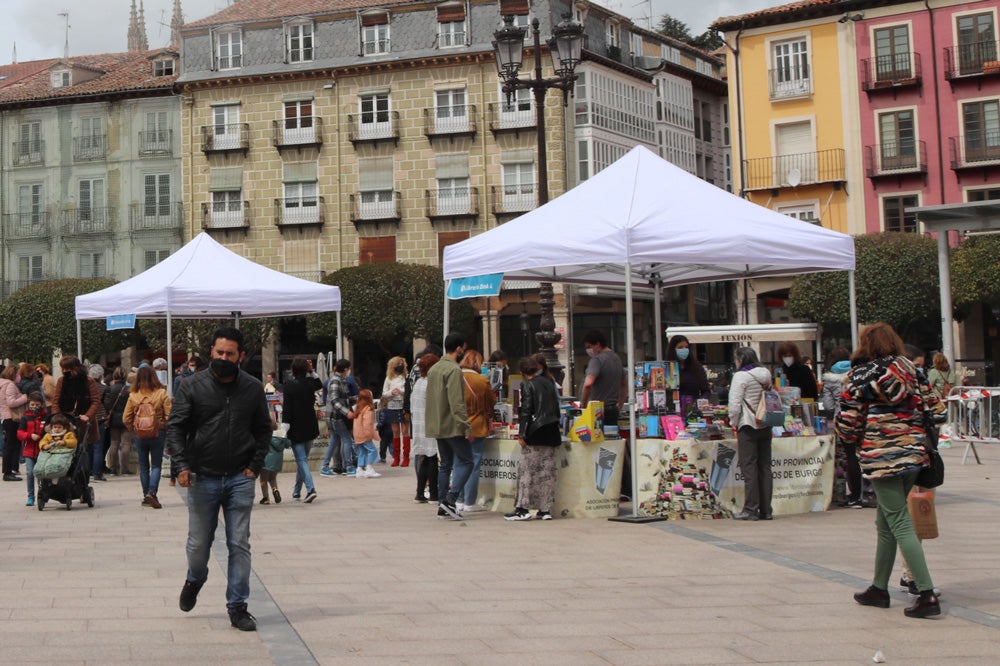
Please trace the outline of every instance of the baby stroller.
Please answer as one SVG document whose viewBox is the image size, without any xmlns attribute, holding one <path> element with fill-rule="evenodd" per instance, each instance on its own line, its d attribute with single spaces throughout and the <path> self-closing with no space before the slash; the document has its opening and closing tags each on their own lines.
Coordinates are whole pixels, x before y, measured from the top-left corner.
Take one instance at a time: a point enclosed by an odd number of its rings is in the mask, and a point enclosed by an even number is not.
<svg viewBox="0 0 1000 666">
<path fill-rule="evenodd" d="M 36 505 L 39 511 L 43 510 L 46 504 L 50 500 L 65 504 L 66 510 L 70 510 L 74 499 L 84 502 L 91 508 L 95 503 L 95 493 L 93 487 L 89 483 L 89 472 L 88 467 L 90 446 L 87 441 L 89 423 L 80 425 L 79 421 L 76 430 L 78 437 L 78 445 L 66 456 L 72 456 L 68 469 L 65 474 L 54 478 L 39 478 L 36 496 Z"/>
</svg>

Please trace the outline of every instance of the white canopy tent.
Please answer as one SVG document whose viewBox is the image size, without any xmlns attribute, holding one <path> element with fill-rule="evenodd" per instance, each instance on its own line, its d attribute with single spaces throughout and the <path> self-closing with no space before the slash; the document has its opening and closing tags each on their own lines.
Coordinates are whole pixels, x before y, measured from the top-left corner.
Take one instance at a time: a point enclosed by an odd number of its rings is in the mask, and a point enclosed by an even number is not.
<svg viewBox="0 0 1000 666">
<path fill-rule="evenodd" d="M 82 357 L 80 321 L 119 315 L 134 315 L 138 318 L 166 318 L 167 336 L 171 337 L 171 318 L 267 317 L 290 316 L 329 311 L 337 312 L 337 354 L 341 356 L 340 323 L 341 298 L 339 287 L 315 283 L 266 268 L 229 250 L 203 232 L 166 259 L 140 274 L 106 289 L 76 297 L 75 306 L 78 335 L 78 354 Z"/>
<path fill-rule="evenodd" d="M 639 146 L 605 169 L 549 203 L 489 231 L 446 248 L 443 259 L 444 280 L 449 280 L 502 272 L 505 278 L 595 284 L 625 284 L 629 373 L 634 367 L 632 281 L 660 286 L 671 286 L 712 281 L 840 270 L 850 271 L 853 293 L 854 245 L 852 237 L 774 212 L 726 192 L 686 172 Z M 632 447 L 635 442 L 634 382 L 629 381 L 629 409 Z M 852 332 L 857 330 L 852 294 Z"/>
</svg>

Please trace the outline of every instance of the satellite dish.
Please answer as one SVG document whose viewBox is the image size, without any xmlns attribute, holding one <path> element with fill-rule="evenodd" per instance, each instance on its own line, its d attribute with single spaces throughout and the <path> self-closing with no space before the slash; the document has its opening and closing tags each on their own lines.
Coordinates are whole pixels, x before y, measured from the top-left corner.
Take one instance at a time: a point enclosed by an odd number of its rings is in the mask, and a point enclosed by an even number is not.
<svg viewBox="0 0 1000 666">
<path fill-rule="evenodd" d="M 792 168 L 788 170 L 785 178 L 786 182 L 789 186 L 794 187 L 801 183 L 801 171 L 797 168 Z"/>
</svg>

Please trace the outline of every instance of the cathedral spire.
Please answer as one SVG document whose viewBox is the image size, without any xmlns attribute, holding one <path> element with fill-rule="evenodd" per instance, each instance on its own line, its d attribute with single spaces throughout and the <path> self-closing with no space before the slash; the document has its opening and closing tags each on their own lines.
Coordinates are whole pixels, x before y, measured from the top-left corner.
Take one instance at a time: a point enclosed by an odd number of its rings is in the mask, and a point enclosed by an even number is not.
<svg viewBox="0 0 1000 666">
<path fill-rule="evenodd" d="M 170 25 L 171 29 L 171 47 L 179 48 L 181 41 L 180 30 L 183 25 L 184 21 L 180 0 L 174 0 L 173 14 Z"/>
<path fill-rule="evenodd" d="M 139 24 L 140 50 L 148 50 L 149 48 L 147 34 L 143 0 L 140 0 L 139 11 Z"/>
<path fill-rule="evenodd" d="M 141 50 L 141 43 L 140 30 L 136 4 L 136 0 L 132 0 L 131 4 L 129 25 L 127 35 L 127 48 L 129 52 Z"/>
</svg>

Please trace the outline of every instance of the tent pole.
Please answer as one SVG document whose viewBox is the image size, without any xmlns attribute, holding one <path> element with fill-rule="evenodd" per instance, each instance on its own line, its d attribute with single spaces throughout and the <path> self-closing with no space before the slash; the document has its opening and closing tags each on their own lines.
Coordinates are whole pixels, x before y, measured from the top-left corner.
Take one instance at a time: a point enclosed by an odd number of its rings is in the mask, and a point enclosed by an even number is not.
<svg viewBox="0 0 1000 666">
<path fill-rule="evenodd" d="M 628 387 L 629 439 L 631 478 L 632 517 L 637 517 L 638 500 L 636 491 L 638 487 L 637 480 L 637 461 L 636 457 L 637 445 L 637 434 L 635 404 L 635 387 L 633 374 L 635 365 L 634 336 L 634 318 L 632 298 L 632 285 L 631 262 L 625 262 L 625 286 L 627 333 L 627 361 L 626 376 Z"/>
<path fill-rule="evenodd" d="M 443 343 L 443 339 L 449 334 L 450 320 L 450 316 L 448 292 L 450 284 L 450 280 L 445 283 L 444 296 L 444 307 L 443 311 L 444 315 L 443 324 L 442 345 Z"/>
<path fill-rule="evenodd" d="M 662 299 L 661 282 L 656 281 L 654 291 L 654 318 L 655 354 L 656 360 L 664 360 L 663 351 L 663 344 L 664 332 L 662 328 L 661 299 Z"/>
<path fill-rule="evenodd" d="M 942 332 L 942 352 L 947 358 L 950 364 L 955 364 L 954 351 L 954 334 L 949 251 L 949 232 L 939 230 L 937 240 L 938 252 L 940 302 L 940 312 Z"/>
<path fill-rule="evenodd" d="M 858 320 L 856 300 L 855 271 L 852 270 L 848 272 L 849 282 L 849 297 L 850 315 L 852 350 L 857 349 L 858 345 Z"/>
<path fill-rule="evenodd" d="M 337 334 L 336 341 L 336 350 L 337 360 L 343 357 L 343 344 L 341 322 L 341 311 L 337 310 L 336 315 Z"/>
<path fill-rule="evenodd" d="M 81 322 L 78 318 L 76 321 L 77 345 L 77 358 L 82 362 L 83 359 L 82 354 L 82 329 Z"/>
<path fill-rule="evenodd" d="M 169 310 L 166 314 L 166 329 L 168 372 L 168 380 L 166 388 L 168 395 L 172 400 L 173 397 L 173 389 L 172 372 L 173 368 L 172 347 L 172 322 Z"/>
<path fill-rule="evenodd" d="M 240 314 L 238 311 L 232 313 L 234 320 L 234 326 L 238 331 L 240 327 Z"/>
</svg>

